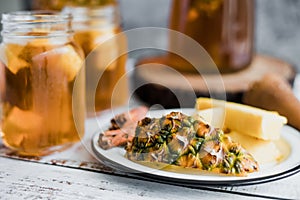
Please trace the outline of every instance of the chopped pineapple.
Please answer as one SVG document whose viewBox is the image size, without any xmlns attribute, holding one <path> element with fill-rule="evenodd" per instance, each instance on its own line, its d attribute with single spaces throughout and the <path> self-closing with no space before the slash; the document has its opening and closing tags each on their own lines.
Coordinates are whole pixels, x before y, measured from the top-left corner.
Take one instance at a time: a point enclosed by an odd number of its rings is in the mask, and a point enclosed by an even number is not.
<svg viewBox="0 0 300 200">
<path fill-rule="evenodd" d="M 204 120 L 213 126 L 213 127 L 222 129 L 224 127 L 224 123 L 225 119 L 224 110 L 221 108 L 211 108 L 209 109 L 201 110 L 196 113 L 197 114 L 201 116 Z"/>
<path fill-rule="evenodd" d="M 21 53 L 25 47 L 23 45 L 15 44 L 7 44 L 5 47 L 5 51 L 6 59 L 7 63 L 5 63 L 10 71 L 14 74 L 15 74 L 21 69 L 25 67 L 29 67 L 30 66 L 28 62 L 26 62 L 26 60 L 20 58 Z"/>
<path fill-rule="evenodd" d="M 236 131 L 231 131 L 227 134 L 234 141 L 235 141 L 241 144 L 260 164 L 265 164 L 274 162 L 278 162 L 283 156 L 283 151 L 282 153 L 277 145 L 277 141 L 271 140 L 266 140 L 258 139 L 257 137 L 253 137 L 245 134 L 241 134 L 240 132 Z M 224 122 L 226 121 L 223 108 L 214 107 L 209 109 L 201 110 L 197 112 L 203 119 L 217 128 L 224 128 Z M 229 130 L 225 130 L 225 132 L 227 131 Z"/>
<path fill-rule="evenodd" d="M 9 124 L 14 124 L 14 126 L 19 128 L 21 130 L 27 131 L 29 130 L 42 128 L 42 118 L 38 115 L 37 114 L 30 111 L 24 111 L 18 108 L 19 107 L 14 107 L 11 111 L 8 118 L 7 119 L 3 125 L 3 129 L 5 133 L 5 129 L 9 127 L 11 125 Z M 26 121 L 26 123 L 23 122 Z"/>
<path fill-rule="evenodd" d="M 283 125 L 287 123 L 287 119 L 275 112 L 271 112 L 245 105 L 206 98 L 198 98 L 196 104 L 196 109 L 201 110 L 209 108 L 218 107 L 222 108 L 225 112 L 224 124 L 223 128 L 228 128 L 231 130 L 239 132 L 239 133 L 265 140 L 276 140 L 280 138 L 281 129 Z"/>
<path fill-rule="evenodd" d="M 144 118 L 143 120 L 139 121 L 135 132 L 135 136 L 132 141 L 126 148 L 126 157 L 131 160 L 137 161 L 165 163 L 179 166 L 187 168 L 196 168 L 213 172 L 233 175 L 244 176 L 249 173 L 257 171 L 259 167 L 255 159 L 239 144 L 235 142 L 229 137 L 225 135 L 220 129 L 216 129 L 204 122 L 197 116 L 188 116 L 178 112 L 172 112 L 160 118 Z"/>
<path fill-rule="evenodd" d="M 30 111 L 24 111 L 18 108 L 19 107 L 14 107 L 11 111 L 7 119 L 3 122 L 2 129 L 3 132 L 6 133 L 8 132 L 10 134 L 4 134 L 3 137 L 5 142 L 6 140 L 9 144 L 9 146 L 16 147 L 17 147 L 21 146 L 24 150 L 30 148 L 30 146 L 36 146 L 40 143 L 43 138 L 41 134 L 43 131 L 43 121 L 42 117 L 35 113 Z"/>
<path fill-rule="evenodd" d="M 33 57 L 34 65 L 35 65 L 40 68 L 46 68 L 48 72 L 52 72 L 56 74 L 58 75 L 56 76 L 66 76 L 68 80 L 69 81 L 73 81 L 75 77 L 81 68 L 83 64 L 83 62 L 81 57 L 71 45 L 67 45 L 61 47 L 55 48 L 43 53 Z"/>
<path fill-rule="evenodd" d="M 282 154 L 277 147 L 274 141 L 268 141 L 262 140 L 249 136 L 245 135 L 235 132 L 231 132 L 228 134 L 232 139 L 232 140 L 236 141 L 242 145 L 258 162 L 258 163 L 263 164 L 267 163 L 276 162 L 283 156 Z"/>
</svg>

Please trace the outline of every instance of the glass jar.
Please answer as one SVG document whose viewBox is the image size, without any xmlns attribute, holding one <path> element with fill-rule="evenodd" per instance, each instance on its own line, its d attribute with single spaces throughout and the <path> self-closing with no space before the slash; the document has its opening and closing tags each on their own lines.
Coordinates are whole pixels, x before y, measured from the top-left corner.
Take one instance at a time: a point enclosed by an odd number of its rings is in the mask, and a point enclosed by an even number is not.
<svg viewBox="0 0 300 200">
<path fill-rule="evenodd" d="M 204 47 L 204 48 L 212 58 L 221 72 L 233 72 L 247 67 L 251 62 L 253 54 L 253 37 L 254 15 L 254 0 L 184 0 L 173 0 L 173 4 L 171 12 L 170 27 L 172 29 L 183 33 L 191 37 Z M 170 38 L 170 49 L 175 48 L 181 45 L 183 41 L 177 38 Z M 191 65 L 184 65 L 180 66 L 174 65 L 183 71 L 194 71 Z"/>
<path fill-rule="evenodd" d="M 83 48 L 86 58 L 86 99 L 88 116 L 95 112 L 114 107 L 124 105 L 128 99 L 128 82 L 125 69 L 126 65 L 127 55 L 121 55 L 121 52 L 126 52 L 127 48 L 127 41 L 126 37 L 122 32 L 120 24 L 120 17 L 117 3 L 111 5 L 91 7 L 67 7 L 62 11 L 73 15 L 73 25 L 75 32 L 75 41 Z M 100 75 L 100 80 L 95 83 L 94 75 Z M 93 85 L 97 83 L 97 88 L 95 92 Z M 117 94 L 114 99 L 114 93 Z"/>
<path fill-rule="evenodd" d="M 13 12 L 2 16 L 3 29 L 2 33 L 3 39 L 1 46 L 1 55 L 3 63 L 1 70 L 3 72 L 0 79 L 4 81 L 4 87 L 1 88 L 2 124 L 2 136 L 4 144 L 14 150 L 23 155 L 37 156 L 49 154 L 54 151 L 62 150 L 70 146 L 75 142 L 79 141 L 84 133 L 84 127 L 85 109 L 84 105 L 85 85 L 85 79 L 84 70 L 81 70 L 83 65 L 83 54 L 81 49 L 74 44 L 73 37 L 73 33 L 71 27 L 71 15 L 40 11 L 30 12 L 25 11 L 23 12 Z M 76 116 L 72 110 L 72 103 L 76 108 Z M 73 88 L 75 81 L 80 87 Z"/>
</svg>

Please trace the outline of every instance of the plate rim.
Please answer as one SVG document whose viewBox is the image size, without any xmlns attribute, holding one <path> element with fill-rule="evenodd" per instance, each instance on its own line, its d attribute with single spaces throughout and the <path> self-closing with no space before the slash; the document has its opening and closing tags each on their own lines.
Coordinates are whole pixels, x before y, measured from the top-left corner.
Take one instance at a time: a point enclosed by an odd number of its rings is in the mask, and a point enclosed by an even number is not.
<svg viewBox="0 0 300 200">
<path fill-rule="evenodd" d="M 219 180 L 205 180 L 182 178 L 178 178 L 170 176 L 163 175 L 159 175 L 156 173 L 152 173 L 148 171 L 140 171 L 129 166 L 126 166 L 108 158 L 99 151 L 100 148 L 97 143 L 99 135 L 99 131 L 94 133 L 92 137 L 91 143 L 92 149 L 97 158 L 101 160 L 105 164 L 113 168 L 127 172 L 141 177 L 141 178 L 145 176 L 154 180 L 159 179 L 160 181 L 164 181 L 168 182 L 173 181 L 178 182 L 176 183 L 190 184 L 196 183 L 202 185 L 200 186 L 207 185 L 214 185 L 225 186 L 240 185 L 238 186 L 247 185 L 260 184 L 286 178 L 300 172 L 300 158 L 295 165 L 289 168 L 278 173 L 265 176 L 254 177 L 237 179 L 226 180 L 226 179 L 222 180 L 221 175 Z M 162 113 L 162 111 L 166 112 L 179 110 L 184 112 L 185 111 L 189 111 L 196 110 L 193 108 L 183 108 L 179 109 L 154 110 L 154 112 Z M 292 134 L 300 139 L 300 133 L 299 136 L 295 135 L 299 132 L 292 127 L 288 125 L 284 126 L 291 130 Z M 130 161 L 137 165 L 154 170 L 159 171 L 158 169 L 153 169 L 137 163 Z M 168 173 L 172 174 L 176 172 L 162 171 L 168 174 Z M 286 140 L 291 149 L 291 144 Z M 114 148 L 121 151 L 121 148 Z M 186 175 L 188 174 L 177 173 L 182 175 Z M 191 175 L 196 176 L 201 177 L 201 175 Z M 106 150 L 100 149 L 105 152 Z M 237 176 L 231 176 L 235 178 Z M 109 123 L 109 119 L 107 124 Z M 291 156 L 289 155 L 287 158 Z"/>
</svg>

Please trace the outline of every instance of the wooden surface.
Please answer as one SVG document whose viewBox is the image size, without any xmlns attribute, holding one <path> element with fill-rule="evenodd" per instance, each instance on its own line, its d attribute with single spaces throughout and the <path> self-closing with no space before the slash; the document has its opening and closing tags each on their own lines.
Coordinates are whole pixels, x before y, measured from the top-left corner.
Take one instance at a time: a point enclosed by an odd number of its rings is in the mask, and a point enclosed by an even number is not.
<svg viewBox="0 0 300 200">
<path fill-rule="evenodd" d="M 261 55 L 256 55 L 253 60 L 250 66 L 237 72 L 224 74 L 217 74 L 183 73 L 173 70 L 169 66 L 165 58 L 163 57 L 151 58 L 140 61 L 137 65 L 138 66 L 135 73 L 136 94 L 144 101 L 151 105 L 158 104 L 162 105 L 166 108 L 183 107 L 191 107 L 195 104 L 193 96 L 225 98 L 229 101 L 241 102 L 243 93 L 247 90 L 252 83 L 262 78 L 266 73 L 275 73 L 288 80 L 292 85 L 296 74 L 293 67 L 288 63 L 275 58 Z"/>
<path fill-rule="evenodd" d="M 114 199 L 138 199 L 151 200 L 158 199 L 171 200 L 179 198 L 188 200 L 193 199 L 199 199 L 199 197 L 209 197 L 215 199 L 224 199 L 228 198 L 233 199 L 239 199 L 240 196 L 223 193 L 197 190 L 181 187 L 171 186 L 137 180 L 107 175 L 104 174 L 52 166 L 43 165 L 39 164 L 0 158 L 0 181 L 1 199 L 81 199 L 101 199 L 105 200 Z"/>
<path fill-rule="evenodd" d="M 288 179 L 270 184 L 253 186 L 221 188 L 193 189 L 151 182 L 132 179 L 92 172 L 46 165 L 35 163 L 14 160 L 6 158 L 0 158 L 0 191 L 1 199 L 89 199 L 124 199 L 163 200 L 184 199 L 188 200 L 195 199 L 237 199 L 246 198 L 248 194 L 263 194 L 264 197 L 271 197 L 296 199 L 300 197 L 299 176 L 295 176 Z"/>
<path fill-rule="evenodd" d="M 235 187 L 212 187 L 195 185 L 193 186 L 175 186 L 176 183 L 172 182 L 165 184 L 144 180 L 135 176 L 128 176 L 123 172 L 117 172 L 109 168 L 102 165 L 98 160 L 94 158 L 89 146 L 90 142 L 90 138 L 97 129 L 96 123 L 102 123 L 106 122 L 108 113 L 105 113 L 95 120 L 91 120 L 87 121 L 87 134 L 81 144 L 78 144 L 68 151 L 37 159 L 28 159 L 15 157 L 13 159 L 3 151 L 1 155 L 6 157 L 0 157 L 0 199 L 106 199 L 143 199 L 148 200 L 189 199 L 247 199 L 252 197 L 254 199 L 262 198 L 281 199 L 300 199 L 300 173 L 287 178 L 264 184 Z M 295 83 L 295 91 L 298 97 L 300 97 L 300 76 Z"/>
</svg>

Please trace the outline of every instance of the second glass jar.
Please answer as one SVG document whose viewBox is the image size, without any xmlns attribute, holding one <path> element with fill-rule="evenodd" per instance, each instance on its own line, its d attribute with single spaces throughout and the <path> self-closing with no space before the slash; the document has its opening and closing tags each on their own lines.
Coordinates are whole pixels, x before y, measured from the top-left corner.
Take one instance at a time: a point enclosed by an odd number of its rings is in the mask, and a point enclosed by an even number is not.
<svg viewBox="0 0 300 200">
<path fill-rule="evenodd" d="M 73 6 L 64 8 L 62 12 L 71 13 L 73 16 L 73 27 L 75 31 L 74 39 L 81 46 L 85 54 L 86 60 L 86 104 L 88 116 L 89 116 L 96 111 L 96 112 L 113 107 L 123 105 L 127 102 L 128 96 L 128 82 L 126 76 L 126 72 L 125 68 L 127 59 L 127 54 L 121 55 L 121 52 L 126 52 L 127 48 L 127 40 L 125 35 L 121 33 L 122 31 L 120 24 L 120 17 L 118 8 L 118 4 L 109 4 L 104 6 L 88 7 Z M 100 74 L 99 82 L 97 82 L 97 88 L 94 92 L 94 77 Z M 117 97 L 113 97 L 115 93 L 117 93 Z M 95 99 L 92 98 L 94 93 L 95 95 Z"/>
</svg>

